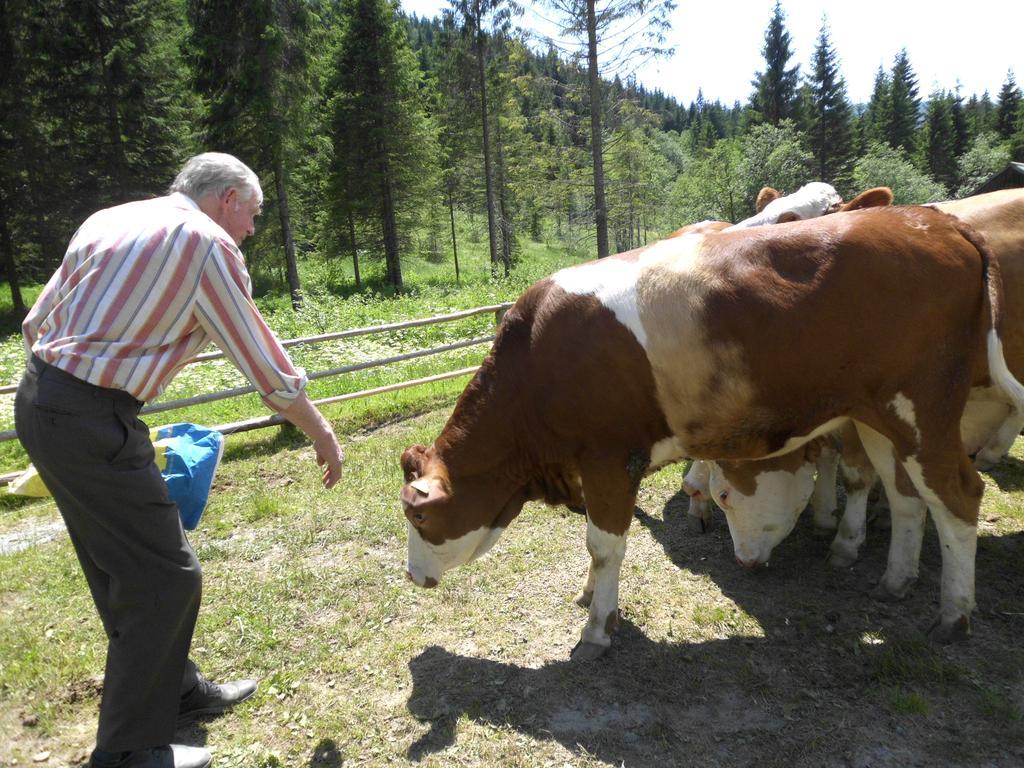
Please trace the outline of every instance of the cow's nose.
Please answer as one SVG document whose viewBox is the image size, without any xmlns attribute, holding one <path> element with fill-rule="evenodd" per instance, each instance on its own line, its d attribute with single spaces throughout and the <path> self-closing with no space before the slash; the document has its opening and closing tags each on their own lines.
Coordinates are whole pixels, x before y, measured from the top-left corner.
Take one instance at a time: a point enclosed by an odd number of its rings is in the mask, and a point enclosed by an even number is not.
<svg viewBox="0 0 1024 768">
<path fill-rule="evenodd" d="M 426 577 L 423 584 L 419 585 L 416 581 L 409 570 L 405 571 L 407 579 L 414 583 L 425 588 L 433 588 L 438 585 L 438 581 L 431 577 Z"/>
<path fill-rule="evenodd" d="M 741 566 L 749 570 L 753 570 L 764 566 L 764 563 L 754 558 L 747 559 L 741 558 L 738 554 L 735 557 L 737 563 Z"/>
</svg>

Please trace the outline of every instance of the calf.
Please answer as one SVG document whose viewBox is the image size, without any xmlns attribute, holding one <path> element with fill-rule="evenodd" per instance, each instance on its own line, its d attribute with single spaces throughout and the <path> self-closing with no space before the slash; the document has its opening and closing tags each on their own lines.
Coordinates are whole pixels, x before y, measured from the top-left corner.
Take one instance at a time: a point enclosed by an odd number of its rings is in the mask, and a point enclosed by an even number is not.
<svg viewBox="0 0 1024 768">
<path fill-rule="evenodd" d="M 406 484 L 400 492 L 409 532 L 407 576 L 419 586 L 435 586 L 446 570 L 486 553 L 527 500 L 577 504 L 585 494 L 590 568 L 581 599 L 590 614 L 572 656 L 589 659 L 606 650 L 617 619 L 619 573 L 640 480 L 647 472 L 684 456 L 720 460 L 746 460 L 781 457 L 852 419 L 887 487 L 895 519 L 923 516 L 921 500 L 897 494 L 897 471 L 903 471 L 933 514 L 944 547 L 940 615 L 931 632 L 939 640 L 966 634 L 973 605 L 976 519 L 983 486 L 959 441 L 957 415 L 966 401 L 975 359 L 987 354 L 994 379 L 1024 403 L 1024 391 L 1004 367 L 998 330 L 1001 313 L 998 265 L 976 234 L 953 217 L 928 208 L 876 208 L 786 225 L 672 238 L 634 252 L 566 269 L 532 286 L 505 315 L 490 353 L 464 391 L 443 430 L 430 447 L 412 446 L 401 455 Z M 897 592 L 909 574 L 886 572 L 885 587 Z"/>
</svg>

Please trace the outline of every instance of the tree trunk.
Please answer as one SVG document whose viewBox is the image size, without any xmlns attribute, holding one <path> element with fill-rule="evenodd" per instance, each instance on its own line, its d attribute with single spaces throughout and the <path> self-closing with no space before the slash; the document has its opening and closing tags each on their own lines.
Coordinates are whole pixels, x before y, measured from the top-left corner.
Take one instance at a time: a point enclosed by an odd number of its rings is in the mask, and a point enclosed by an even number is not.
<svg viewBox="0 0 1024 768">
<path fill-rule="evenodd" d="M 284 247 L 286 272 L 293 310 L 299 310 L 302 306 L 302 295 L 297 266 L 294 243 L 290 221 L 290 212 L 284 165 L 280 155 L 280 147 L 274 154 L 273 168 L 278 204 L 280 223 Z"/>
<path fill-rule="evenodd" d="M 447 186 L 448 200 L 448 204 L 450 216 L 452 243 L 456 279 L 457 285 L 460 284 L 460 275 L 457 248 L 456 229 L 452 189 L 450 182 Z"/>
<path fill-rule="evenodd" d="M 348 216 L 350 240 L 352 249 L 352 255 L 354 271 L 355 286 L 357 290 L 361 290 L 361 281 L 358 255 L 354 219 L 354 215 L 349 209 Z"/>
<path fill-rule="evenodd" d="M 498 156 L 497 170 L 498 174 L 497 184 L 498 192 L 498 219 L 501 237 L 501 256 L 505 277 L 509 277 L 511 265 L 512 245 L 514 234 L 511 220 L 506 211 L 506 194 L 505 171 L 500 115 L 498 115 L 495 122 L 496 145 Z"/>
<path fill-rule="evenodd" d="M 495 203 L 490 152 L 490 133 L 486 94 L 485 47 L 485 39 L 482 24 L 479 0 L 475 0 L 474 4 L 475 20 L 477 28 L 476 40 L 478 72 L 480 90 L 483 142 L 484 168 L 487 204 L 489 245 L 492 277 L 497 277 L 498 254 L 497 243 L 498 234 L 495 218 Z"/>
<path fill-rule="evenodd" d="M 20 320 L 28 313 L 21 294 L 15 259 L 13 239 L 8 224 L 6 205 L 2 195 L 0 195 L 0 250 L 2 250 L 2 265 L 8 281 L 10 288 L 14 312 Z"/>
<path fill-rule="evenodd" d="M 398 238 L 396 212 L 394 202 L 394 195 L 387 158 L 386 149 L 381 146 L 380 151 L 381 162 L 380 162 L 382 185 L 382 219 L 385 255 L 387 279 L 397 293 L 404 290 L 401 268 Z"/>
<path fill-rule="evenodd" d="M 597 44 L 595 0 L 587 0 L 588 70 L 588 79 L 589 83 L 594 184 L 595 219 L 598 251 L 598 259 L 609 255 L 607 212 L 604 191 L 603 146 L 601 128 L 601 96 L 597 62 Z"/>
</svg>

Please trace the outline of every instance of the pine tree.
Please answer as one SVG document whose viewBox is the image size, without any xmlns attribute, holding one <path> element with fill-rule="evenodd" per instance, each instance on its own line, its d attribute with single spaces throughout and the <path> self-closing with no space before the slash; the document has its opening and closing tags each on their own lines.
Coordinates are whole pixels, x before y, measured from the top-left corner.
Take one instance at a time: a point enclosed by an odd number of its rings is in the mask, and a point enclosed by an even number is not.
<svg viewBox="0 0 1024 768">
<path fill-rule="evenodd" d="M 920 103 L 916 77 L 913 72 L 906 49 L 902 49 L 895 59 L 891 74 L 890 91 L 891 113 L 885 136 L 887 143 L 894 148 L 903 148 L 909 155 L 914 153 Z"/>
<path fill-rule="evenodd" d="M 1021 108 L 1022 96 L 1021 91 L 1016 83 L 1013 71 L 1010 69 L 1000 91 L 995 112 L 995 122 L 994 127 L 999 136 L 1004 139 L 1010 139 L 1017 130 L 1019 119 L 1024 113 Z"/>
<path fill-rule="evenodd" d="M 236 154 L 260 176 L 273 178 L 273 196 L 268 195 L 266 210 L 275 209 L 293 308 L 299 308 L 302 301 L 294 246 L 289 177 L 297 163 L 308 124 L 312 83 L 309 56 L 321 47 L 317 34 L 316 0 L 188 0 L 188 15 L 193 27 L 188 46 L 193 67 L 195 87 L 208 106 L 203 122 L 204 142 L 211 148 Z M 251 255 L 259 250 L 260 234 L 247 250 Z"/>
<path fill-rule="evenodd" d="M 892 118 L 891 83 L 890 78 L 880 65 L 876 73 L 872 94 L 865 112 L 860 119 L 863 147 L 872 143 L 883 143 L 887 141 L 888 127 Z"/>
<path fill-rule="evenodd" d="M 791 37 L 785 27 L 785 17 L 778 0 L 774 6 L 773 15 L 764 36 L 765 43 L 762 52 L 767 65 L 765 71 L 757 73 L 752 83 L 755 89 L 752 99 L 752 106 L 763 121 L 776 125 L 783 119 L 794 117 L 794 110 L 799 78 L 799 65 L 787 69 L 786 65 L 793 54 L 790 47 Z"/>
<path fill-rule="evenodd" d="M 429 161 L 435 151 L 435 135 L 425 114 L 420 89 L 421 76 L 398 13 L 396 0 L 342 0 L 339 9 L 341 26 L 328 83 L 330 132 L 333 145 L 328 201 L 337 226 L 345 228 L 338 240 L 345 240 L 350 219 L 371 219 L 379 224 L 388 282 L 397 292 L 403 290 L 399 229 L 404 214 L 408 222 L 413 214 L 412 200 L 419 199 L 422 185 L 432 185 L 436 179 Z"/>
<path fill-rule="evenodd" d="M 846 93 L 846 84 L 840 73 L 837 55 L 831 44 L 827 22 L 823 21 L 812 60 L 813 73 L 808 79 L 811 95 L 807 132 L 811 149 L 817 166 L 817 179 L 841 186 L 845 183 L 853 158 L 853 137 L 851 109 Z"/>
<path fill-rule="evenodd" d="M 934 179 L 940 182 L 949 189 L 955 188 L 957 182 L 956 137 L 952 105 L 955 98 L 940 91 L 935 91 L 930 97 L 927 108 L 923 132 L 924 167 Z"/>
<path fill-rule="evenodd" d="M 637 57 L 645 59 L 668 53 L 671 49 L 664 47 L 664 32 L 671 26 L 668 18 L 675 5 L 673 0 L 608 0 L 599 7 L 595 0 L 547 0 L 559 13 L 562 32 L 580 39 L 580 56 L 586 56 L 587 90 L 589 96 L 590 142 L 593 173 L 594 207 L 598 258 L 609 255 L 608 212 L 605 196 L 604 157 L 602 126 L 606 95 L 601 79 L 601 69 L 616 76 L 622 71 L 631 72 L 635 70 Z M 635 23 L 623 24 L 629 19 L 636 19 Z M 611 36 L 615 42 L 608 43 Z"/>
</svg>

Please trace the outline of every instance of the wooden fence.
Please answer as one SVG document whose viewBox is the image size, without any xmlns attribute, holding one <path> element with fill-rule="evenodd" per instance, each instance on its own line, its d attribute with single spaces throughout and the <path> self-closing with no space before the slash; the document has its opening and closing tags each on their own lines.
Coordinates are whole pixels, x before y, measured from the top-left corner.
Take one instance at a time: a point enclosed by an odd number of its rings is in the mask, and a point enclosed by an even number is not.
<svg viewBox="0 0 1024 768">
<path fill-rule="evenodd" d="M 497 326 L 511 302 L 474 308 L 448 314 L 288 340 L 282 342 L 286 348 L 302 344 L 313 344 L 455 321 L 486 313 L 494 313 Z M 310 380 L 332 377 L 490 342 L 495 338 L 493 334 L 435 347 L 404 352 L 391 356 L 307 374 Z M 478 365 L 425 377 L 312 401 L 319 406 L 356 399 L 466 375 L 475 371 Z M 141 410 L 141 414 L 158 413 L 249 394 L 256 391 L 254 387 L 246 386 L 198 395 L 193 397 L 148 405 Z M 286 421 L 279 413 L 268 416 L 216 426 L 212 428 L 228 434 L 282 424 Z M 189 365 L 225 357 L 220 351 L 198 355 Z M 0 442 L 16 439 L 15 430 L 0 431 Z M 21 473 L 17 472 L 0 476 L 0 485 L 4 485 Z M 0 394 L 9 394 L 16 391 L 18 384 L 0 387 Z"/>
</svg>

